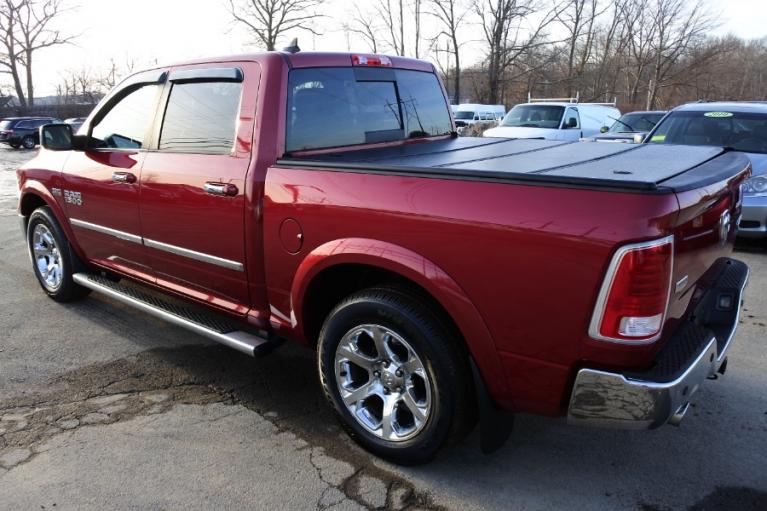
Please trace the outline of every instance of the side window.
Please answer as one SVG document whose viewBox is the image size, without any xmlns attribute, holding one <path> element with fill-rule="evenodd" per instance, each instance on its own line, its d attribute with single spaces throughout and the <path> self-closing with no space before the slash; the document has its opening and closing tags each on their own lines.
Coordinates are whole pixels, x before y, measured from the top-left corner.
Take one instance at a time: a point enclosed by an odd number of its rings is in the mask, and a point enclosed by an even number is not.
<svg viewBox="0 0 767 511">
<path fill-rule="evenodd" d="M 98 148 L 114 148 L 137 149 L 143 147 L 147 130 L 154 115 L 157 96 L 160 86 L 156 84 L 149 84 L 141 87 L 131 92 L 112 107 L 104 117 L 92 129 L 92 146 Z"/>
<path fill-rule="evenodd" d="M 32 127 L 29 121 L 21 121 L 23 122 L 19 122 L 15 127 L 17 129 L 28 129 Z"/>
<path fill-rule="evenodd" d="M 565 129 L 572 128 L 580 128 L 580 124 L 578 111 L 574 108 L 568 108 L 565 117 L 565 122 L 564 127 Z"/>
<path fill-rule="evenodd" d="M 239 111 L 241 88 L 241 82 L 191 82 L 189 83 L 175 83 L 172 88 L 166 109 L 160 136 L 159 149 L 164 151 L 215 154 L 229 154 L 233 148 Z"/>
</svg>

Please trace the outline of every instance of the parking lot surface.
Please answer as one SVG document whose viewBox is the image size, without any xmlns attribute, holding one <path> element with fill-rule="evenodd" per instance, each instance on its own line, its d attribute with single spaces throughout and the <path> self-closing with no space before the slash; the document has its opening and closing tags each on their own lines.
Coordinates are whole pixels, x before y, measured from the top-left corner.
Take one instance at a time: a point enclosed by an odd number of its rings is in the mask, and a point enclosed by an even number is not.
<svg viewBox="0 0 767 511">
<path fill-rule="evenodd" d="M 495 455 L 480 454 L 476 432 L 461 444 L 445 451 L 430 465 L 412 468 L 393 467 L 362 451 L 342 433 L 324 401 L 317 380 L 314 354 L 288 342 L 269 356 L 255 360 L 94 294 L 75 304 L 59 304 L 43 296 L 32 273 L 15 212 L 15 168 L 34 153 L 0 148 L 0 510 L 40 509 L 336 509 L 675 510 L 767 510 L 767 242 L 740 244 L 736 256 L 749 264 L 752 273 L 738 335 L 731 350 L 727 375 L 702 387 L 682 425 L 644 433 L 568 427 L 563 420 L 519 415 L 510 441 Z"/>
</svg>

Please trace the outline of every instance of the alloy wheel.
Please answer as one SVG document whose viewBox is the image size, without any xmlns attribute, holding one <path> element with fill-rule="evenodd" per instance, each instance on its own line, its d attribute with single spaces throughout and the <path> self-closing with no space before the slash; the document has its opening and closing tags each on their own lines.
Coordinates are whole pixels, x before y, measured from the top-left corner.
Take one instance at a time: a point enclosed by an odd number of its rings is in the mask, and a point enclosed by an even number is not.
<svg viewBox="0 0 767 511">
<path fill-rule="evenodd" d="M 394 442 L 401 442 L 412 438 L 425 428 L 432 409 L 432 384 L 426 367 L 412 346 L 401 335 L 386 327 L 374 324 L 364 324 L 353 328 L 343 336 L 337 347 L 335 357 L 335 376 L 341 399 L 355 420 L 367 430 L 381 439 Z"/>
</svg>

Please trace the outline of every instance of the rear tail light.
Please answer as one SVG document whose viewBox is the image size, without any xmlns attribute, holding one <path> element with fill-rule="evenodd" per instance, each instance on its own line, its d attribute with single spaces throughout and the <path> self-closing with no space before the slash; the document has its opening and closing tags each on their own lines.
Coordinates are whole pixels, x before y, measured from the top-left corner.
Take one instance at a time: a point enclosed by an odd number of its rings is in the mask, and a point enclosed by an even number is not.
<svg viewBox="0 0 767 511">
<path fill-rule="evenodd" d="M 351 56 L 353 66 L 363 66 L 386 67 L 392 67 L 392 63 L 389 57 L 385 56 L 373 55 L 358 55 L 356 54 Z"/>
<path fill-rule="evenodd" d="M 664 322 L 670 295 L 673 266 L 673 235 L 657 240 L 623 246 L 614 255 L 602 285 L 589 329 L 589 335 L 595 339 L 615 342 L 632 343 L 650 343 L 658 339 Z"/>
</svg>

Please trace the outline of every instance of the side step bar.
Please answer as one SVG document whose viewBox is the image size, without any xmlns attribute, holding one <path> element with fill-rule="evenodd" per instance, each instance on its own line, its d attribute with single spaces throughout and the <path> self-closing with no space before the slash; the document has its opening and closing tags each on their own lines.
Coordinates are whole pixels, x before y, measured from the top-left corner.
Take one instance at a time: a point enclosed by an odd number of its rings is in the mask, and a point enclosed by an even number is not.
<svg viewBox="0 0 767 511">
<path fill-rule="evenodd" d="M 262 336 L 240 330 L 237 324 L 222 316 L 192 305 L 175 303 L 173 298 L 158 297 L 156 293 L 142 290 L 136 285 L 128 285 L 112 281 L 100 275 L 88 273 L 75 273 L 72 278 L 77 284 L 108 296 L 118 301 L 209 338 L 220 343 L 252 356 L 263 355 L 278 344 L 266 334 Z"/>
</svg>

